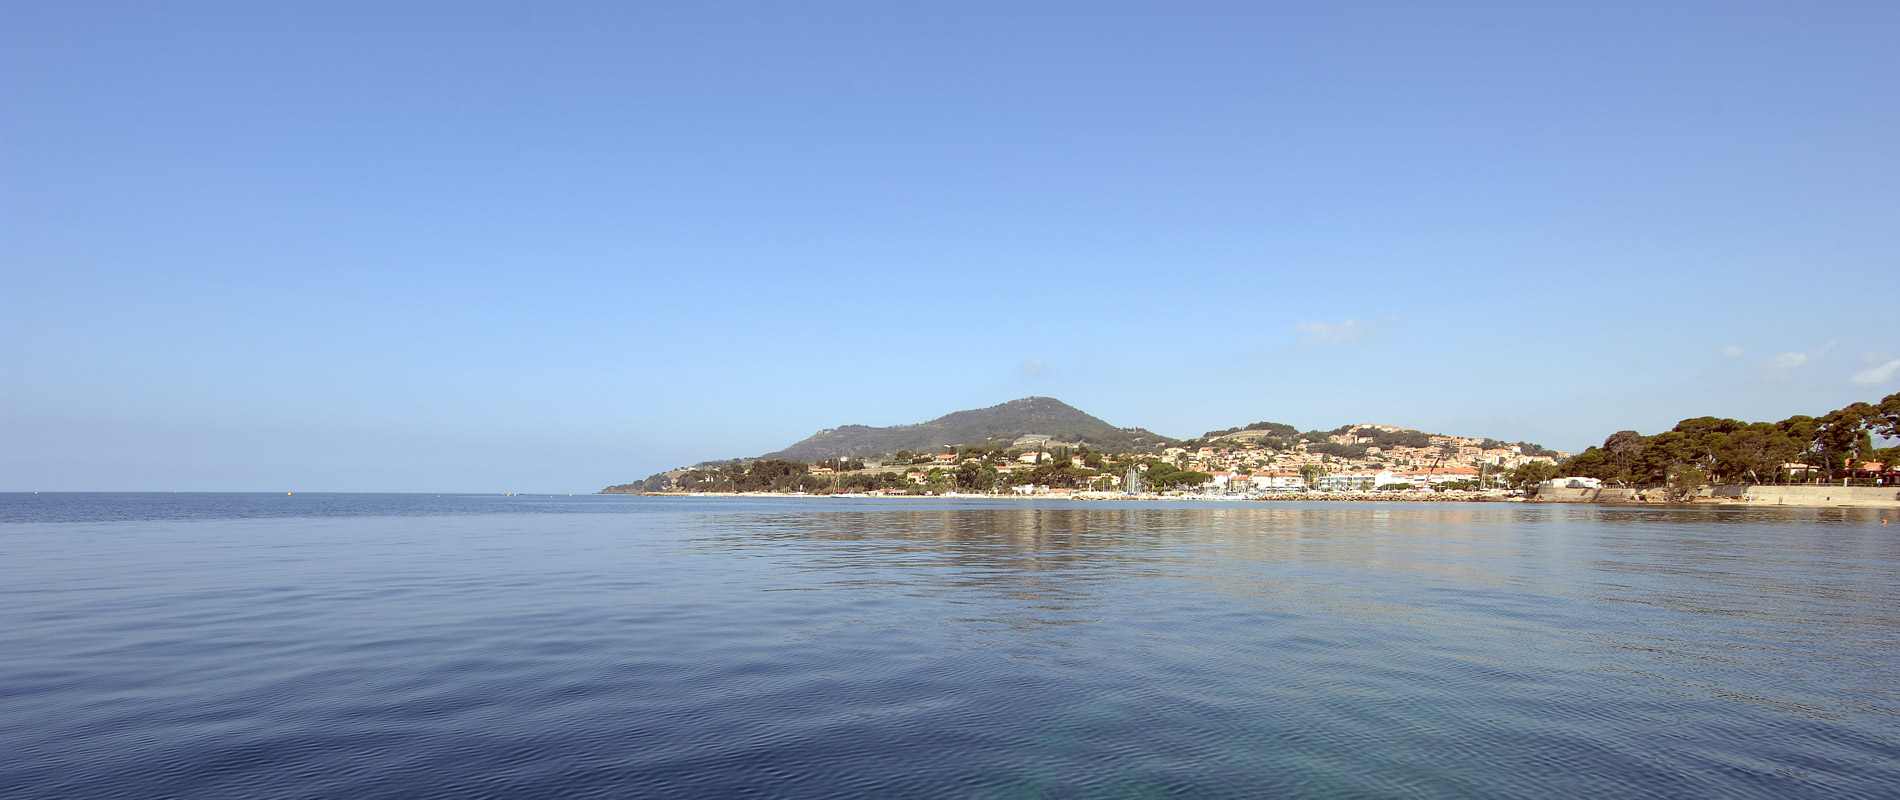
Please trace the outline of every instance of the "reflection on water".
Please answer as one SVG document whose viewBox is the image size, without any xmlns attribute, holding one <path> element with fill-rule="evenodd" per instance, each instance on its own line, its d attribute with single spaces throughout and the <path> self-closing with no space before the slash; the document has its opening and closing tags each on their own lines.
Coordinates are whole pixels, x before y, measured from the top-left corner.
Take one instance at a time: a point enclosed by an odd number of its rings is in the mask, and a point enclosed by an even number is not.
<svg viewBox="0 0 1900 800">
<path fill-rule="evenodd" d="M 902 503 L 865 509 L 806 508 L 698 516 L 696 544 L 739 557 L 758 558 L 822 576 L 803 590 L 854 586 L 948 593 L 970 600 L 1012 600 L 1043 609 L 1097 608 L 1131 583 L 1149 588 L 1158 580 L 1264 603 L 1303 603 L 1307 592 L 1385 601 L 1342 605 L 1338 611 L 1411 609 L 1405 598 L 1421 592 L 1537 592 L 1587 601 L 1640 604 L 1688 614 L 1723 614 L 1784 622 L 1804 636 L 1851 621 L 1881 629 L 1894 619 L 1885 613 L 1856 619 L 1857 608 L 1894 599 L 1890 567 L 1900 556 L 1900 537 L 1877 532 L 1878 513 L 1854 509 L 1729 511 L 1442 504 L 1261 504 L 1202 506 L 1097 503 L 1063 507 L 904 508 Z"/>
<path fill-rule="evenodd" d="M 1115 506 L 779 510 L 696 518 L 694 546 L 741 558 L 764 560 L 804 577 L 793 589 L 829 597 L 859 593 L 931 596 L 965 609 L 931 623 L 964 626 L 976 645 L 1105 652 L 1132 622 L 1144 641 L 1117 654 L 1140 660 L 1163 650 L 1193 652 L 1229 675 L 1269 665 L 1275 673 L 1313 679 L 1336 699 L 1366 693 L 1443 704 L 1425 716 L 1447 724 L 1479 708 L 1525 720 L 1558 713 L 1534 728 L 1575 724 L 1662 734 L 1696 724 L 1756 745 L 1763 736 L 1798 735 L 1813 723 L 1871 726 L 1883 735 L 1864 743 L 1893 756 L 1900 693 L 1900 598 L 1894 579 L 1900 544 L 1868 511 L 1641 509 L 1499 506 L 1264 504 L 1243 506 Z M 1621 691 L 1647 700 L 1620 704 Z M 1419 720 L 1381 719 L 1403 727 Z"/>
<path fill-rule="evenodd" d="M 1098 796 L 1351 797 L 1887 797 L 1900 782 L 1900 539 L 1869 510 L 1710 510 L 1480 504 L 1176 504 L 592 498 L 278 497 L 55 498 L 47 504 L 15 496 L 0 502 L 0 721 L 0 782 L 12 797 Z"/>
</svg>

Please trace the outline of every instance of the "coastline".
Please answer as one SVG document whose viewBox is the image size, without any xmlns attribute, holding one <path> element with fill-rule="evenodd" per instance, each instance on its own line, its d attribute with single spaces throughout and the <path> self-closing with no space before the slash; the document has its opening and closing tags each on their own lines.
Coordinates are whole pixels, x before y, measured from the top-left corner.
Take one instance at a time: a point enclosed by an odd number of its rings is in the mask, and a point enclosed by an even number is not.
<svg viewBox="0 0 1900 800">
<path fill-rule="evenodd" d="M 1445 492 L 1309 492 L 1248 496 L 1138 494 L 1134 495 L 1114 492 L 1085 492 L 1022 494 L 978 494 L 953 492 L 935 495 L 886 494 L 858 493 L 815 494 L 780 492 L 623 492 L 610 493 L 655 497 L 783 498 L 941 500 L 1009 500 L 1026 501 L 1049 500 L 1196 502 L 1525 502 L 1522 496 L 1509 496 L 1502 492 L 1449 491 Z"/>
<path fill-rule="evenodd" d="M 926 495 L 853 493 L 815 494 L 780 492 L 621 492 L 596 494 L 626 494 L 650 497 L 706 498 L 959 500 L 1047 501 L 1054 500 L 1146 502 L 1282 502 L 1517 503 L 1614 506 L 1686 506 L 1728 508 L 1849 508 L 1900 509 L 1900 502 L 1890 487 L 1758 486 L 1754 487 L 1717 487 L 1687 501 L 1669 501 L 1661 489 L 1543 490 L 1529 497 L 1497 491 L 1397 492 L 1296 492 L 1254 496 L 1127 494 L 1108 492 L 1086 492 L 1031 494 L 986 494 L 952 493 Z M 1885 493 L 1875 497 L 1860 497 L 1846 488 Z"/>
<path fill-rule="evenodd" d="M 1670 500 L 1665 487 L 1541 488 L 1530 502 L 1545 503 L 1613 505 L 1686 505 L 1736 507 L 1791 507 L 1900 509 L 1900 486 L 1845 486 L 1818 484 L 1800 484 L 1790 485 L 1761 484 L 1749 485 L 1705 487 L 1686 500 Z"/>
</svg>

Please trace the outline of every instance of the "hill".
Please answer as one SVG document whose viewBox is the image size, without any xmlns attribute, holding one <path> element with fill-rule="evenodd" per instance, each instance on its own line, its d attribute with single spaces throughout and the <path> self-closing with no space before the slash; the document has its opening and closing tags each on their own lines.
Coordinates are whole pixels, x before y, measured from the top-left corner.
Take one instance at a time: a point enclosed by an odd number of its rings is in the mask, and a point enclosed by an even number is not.
<svg viewBox="0 0 1900 800">
<path fill-rule="evenodd" d="M 1053 398 L 1028 397 L 981 409 L 960 411 L 920 424 L 880 427 L 849 425 L 820 431 L 785 449 L 764 455 L 760 458 L 811 461 L 840 457 L 859 458 L 906 450 L 918 453 L 936 451 L 954 445 L 998 445 L 1006 447 L 1020 437 L 1031 435 L 1047 436 L 1055 443 L 1084 444 L 1097 451 L 1111 453 L 1150 449 L 1173 440 L 1144 429 L 1117 427 Z"/>
</svg>

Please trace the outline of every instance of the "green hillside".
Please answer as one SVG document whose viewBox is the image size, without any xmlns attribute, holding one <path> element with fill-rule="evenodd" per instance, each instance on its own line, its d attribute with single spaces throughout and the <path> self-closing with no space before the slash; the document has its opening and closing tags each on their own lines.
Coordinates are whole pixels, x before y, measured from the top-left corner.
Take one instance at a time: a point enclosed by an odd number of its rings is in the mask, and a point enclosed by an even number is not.
<svg viewBox="0 0 1900 800">
<path fill-rule="evenodd" d="M 861 458 L 904 450 L 920 453 L 938 451 L 953 445 L 1007 445 L 1024 435 L 1044 435 L 1059 443 L 1084 444 L 1097 451 L 1111 453 L 1149 449 L 1172 440 L 1141 428 L 1119 428 L 1053 398 L 1028 397 L 981 409 L 961 411 L 919 424 L 884 427 L 849 425 L 821 431 L 783 450 L 765 454 L 760 458 L 811 461 L 840 457 Z"/>
</svg>

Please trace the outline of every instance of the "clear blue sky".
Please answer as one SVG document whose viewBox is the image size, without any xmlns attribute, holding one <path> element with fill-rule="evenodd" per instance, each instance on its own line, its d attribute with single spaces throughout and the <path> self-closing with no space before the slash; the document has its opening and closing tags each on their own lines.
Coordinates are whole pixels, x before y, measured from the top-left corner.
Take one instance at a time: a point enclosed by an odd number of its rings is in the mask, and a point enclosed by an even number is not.
<svg viewBox="0 0 1900 800">
<path fill-rule="evenodd" d="M 1312 428 L 1367 421 L 1580 449 L 1621 428 L 1653 433 L 1691 415 L 1778 419 L 1900 392 L 1895 292 L 1900 255 L 1900 6 L 1893 3 L 385 3 L 15 3 L 0 10 L 0 490 L 588 491 L 689 462 L 767 452 L 837 423 L 899 424 L 1033 394 L 1058 397 L 1109 421 L 1179 436 L 1266 419 Z"/>
</svg>

